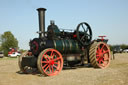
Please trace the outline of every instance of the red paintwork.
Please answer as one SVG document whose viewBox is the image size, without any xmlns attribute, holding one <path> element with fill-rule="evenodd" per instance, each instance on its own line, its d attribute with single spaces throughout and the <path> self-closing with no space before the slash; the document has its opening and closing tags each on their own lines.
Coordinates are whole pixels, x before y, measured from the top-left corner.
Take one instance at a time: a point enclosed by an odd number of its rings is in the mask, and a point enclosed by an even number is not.
<svg viewBox="0 0 128 85">
<path fill-rule="evenodd" d="M 17 52 L 17 50 L 13 48 L 10 48 L 10 52 L 9 50 L 8 54 L 13 54 L 11 53 Z"/>
<path fill-rule="evenodd" d="M 75 34 L 72 36 L 75 38 L 78 36 Z"/>
<path fill-rule="evenodd" d="M 97 36 L 100 37 L 102 41 L 104 41 L 104 37 L 107 37 L 105 36 Z"/>
<path fill-rule="evenodd" d="M 38 50 L 39 46 L 37 42 L 35 41 L 32 43 L 36 45 L 36 49 L 34 49 L 34 53 L 36 53 Z"/>
<path fill-rule="evenodd" d="M 98 67 L 105 68 L 110 64 L 110 51 L 107 47 L 106 44 L 103 43 L 101 44 L 97 47 L 96 56 L 97 64 L 100 66 Z"/>
<path fill-rule="evenodd" d="M 41 61 L 42 65 L 41 63 L 42 69 L 47 76 L 52 76 L 56 75 L 62 70 L 63 64 L 63 60 L 62 56 L 57 50 L 53 49 L 48 49 L 43 55 L 41 60 L 43 61 Z"/>
</svg>

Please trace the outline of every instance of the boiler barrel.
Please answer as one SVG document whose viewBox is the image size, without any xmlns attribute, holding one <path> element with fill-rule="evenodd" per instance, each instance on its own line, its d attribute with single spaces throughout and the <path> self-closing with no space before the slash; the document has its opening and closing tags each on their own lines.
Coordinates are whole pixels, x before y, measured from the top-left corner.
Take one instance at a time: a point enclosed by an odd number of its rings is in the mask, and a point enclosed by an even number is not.
<svg viewBox="0 0 128 85">
<path fill-rule="evenodd" d="M 58 50 L 60 52 L 62 53 L 60 54 L 78 54 L 82 52 L 78 43 L 78 41 L 71 39 L 54 39 L 42 40 L 38 38 L 36 38 L 30 42 L 30 47 L 31 51 L 34 55 L 38 56 L 40 53 L 41 52 L 46 49 L 48 48 L 52 48 Z"/>
<path fill-rule="evenodd" d="M 53 48 L 57 50 L 63 54 L 64 54 L 67 53 L 65 54 L 72 53 L 80 53 L 80 49 L 78 45 L 78 42 L 74 40 L 62 39 L 64 40 L 58 39 L 60 40 L 47 40 L 46 43 L 46 47 L 44 48 Z"/>
<path fill-rule="evenodd" d="M 64 39 L 66 40 L 53 40 L 54 42 L 54 48 L 63 53 L 79 53 L 80 51 L 78 44 L 79 43 L 73 40 L 68 40 Z"/>
</svg>

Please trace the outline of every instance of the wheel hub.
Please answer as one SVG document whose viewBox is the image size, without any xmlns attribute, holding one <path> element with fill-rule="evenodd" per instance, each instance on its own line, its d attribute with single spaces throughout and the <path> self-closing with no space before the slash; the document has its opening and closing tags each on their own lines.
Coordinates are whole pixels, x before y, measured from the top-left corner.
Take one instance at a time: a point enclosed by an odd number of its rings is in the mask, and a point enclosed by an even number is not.
<svg viewBox="0 0 128 85">
<path fill-rule="evenodd" d="M 102 57 L 103 57 L 103 53 L 99 53 L 99 56 Z"/>
<path fill-rule="evenodd" d="M 49 64 L 52 65 L 55 63 L 52 59 Z"/>
</svg>

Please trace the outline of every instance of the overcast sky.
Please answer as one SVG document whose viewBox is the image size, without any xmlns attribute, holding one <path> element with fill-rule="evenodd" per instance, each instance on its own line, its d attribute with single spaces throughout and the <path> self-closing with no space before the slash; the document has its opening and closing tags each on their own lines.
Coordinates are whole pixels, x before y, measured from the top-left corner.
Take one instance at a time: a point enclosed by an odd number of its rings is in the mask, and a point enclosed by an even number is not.
<svg viewBox="0 0 128 85">
<path fill-rule="evenodd" d="M 95 39 L 100 35 L 106 35 L 109 40 L 109 44 L 128 44 L 128 0 L 0 0 L 0 34 L 2 34 L 6 31 L 11 31 L 18 40 L 19 42 L 19 47 L 23 49 L 29 49 L 29 40 L 39 36 L 36 32 L 39 30 L 38 21 L 38 12 L 35 10 L 38 8 L 43 7 L 47 9 L 46 14 L 46 29 L 49 24 L 50 20 L 54 20 L 56 24 L 57 24 L 59 28 L 68 29 L 73 29 L 75 30 L 77 25 L 81 22 L 85 22 L 89 23 L 92 29 L 93 33 L 93 39 Z"/>
</svg>

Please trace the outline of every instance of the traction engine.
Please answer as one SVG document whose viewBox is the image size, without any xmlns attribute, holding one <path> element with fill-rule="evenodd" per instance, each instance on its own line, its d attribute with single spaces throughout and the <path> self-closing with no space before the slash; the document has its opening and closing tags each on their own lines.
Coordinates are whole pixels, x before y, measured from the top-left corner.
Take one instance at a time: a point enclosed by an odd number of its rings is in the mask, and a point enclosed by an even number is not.
<svg viewBox="0 0 128 85">
<path fill-rule="evenodd" d="M 50 25 L 47 27 L 47 31 L 45 31 L 45 13 L 46 9 L 44 8 L 38 8 L 37 11 L 38 11 L 39 19 L 39 32 L 36 32 L 39 34 L 39 38 L 35 38 L 29 42 L 30 48 L 30 50 L 25 52 L 19 57 L 19 61 L 18 63 L 21 71 L 24 73 L 34 72 L 36 68 L 40 73 L 44 75 L 49 76 L 57 75 L 62 69 L 64 65 L 67 66 L 71 67 L 77 65 L 84 65 L 84 64 L 86 61 L 91 64 L 94 68 L 107 68 L 110 63 L 110 50 L 108 45 L 107 44 L 107 40 L 104 39 L 105 36 L 98 36 L 102 39 L 92 40 L 92 32 L 91 28 L 89 24 L 85 22 L 83 22 L 79 24 L 78 25 L 74 31 L 59 29 L 57 25 L 56 26 L 54 21 L 50 21 Z"/>
</svg>

